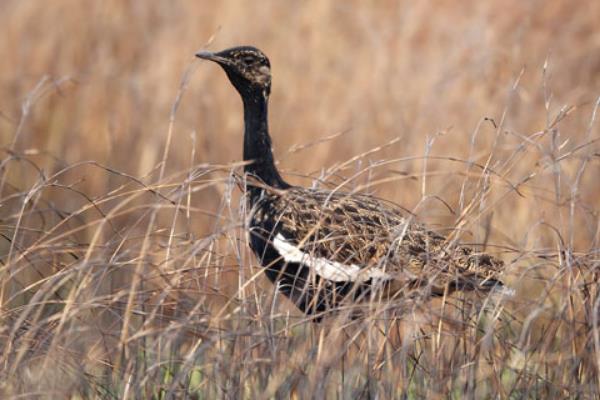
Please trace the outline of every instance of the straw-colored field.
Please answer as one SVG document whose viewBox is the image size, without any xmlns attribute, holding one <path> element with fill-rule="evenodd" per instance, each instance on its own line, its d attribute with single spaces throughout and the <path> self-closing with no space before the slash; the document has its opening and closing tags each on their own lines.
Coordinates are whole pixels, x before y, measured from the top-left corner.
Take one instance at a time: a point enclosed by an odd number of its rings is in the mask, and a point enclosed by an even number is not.
<svg viewBox="0 0 600 400">
<path fill-rule="evenodd" d="M 600 270 L 600 63 L 600 3 L 596 1 L 466 1 L 304 1 L 37 1 L 5 0 L 0 2 L 0 316 L 0 398 L 402 398 L 597 398 L 600 394 L 600 298 L 597 283 Z M 192 57 L 201 48 L 216 50 L 240 44 L 253 44 L 268 53 L 273 69 L 270 121 L 276 158 L 286 178 L 296 184 L 357 190 L 390 200 L 411 210 L 433 228 L 500 257 L 507 263 L 506 281 L 517 290 L 510 301 L 458 296 L 424 303 L 394 319 L 385 304 L 370 304 L 372 316 L 354 320 L 332 317 L 319 325 L 309 321 L 273 290 L 247 246 L 244 230 L 244 203 L 235 177 L 241 173 L 242 111 L 240 99 L 219 67 Z"/>
</svg>

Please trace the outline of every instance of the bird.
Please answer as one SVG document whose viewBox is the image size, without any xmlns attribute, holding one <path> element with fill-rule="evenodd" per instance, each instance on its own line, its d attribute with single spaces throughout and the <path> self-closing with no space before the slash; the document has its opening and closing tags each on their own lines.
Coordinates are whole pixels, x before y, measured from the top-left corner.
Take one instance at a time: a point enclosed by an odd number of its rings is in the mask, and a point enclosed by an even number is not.
<svg viewBox="0 0 600 400">
<path fill-rule="evenodd" d="M 216 63 L 222 68 L 242 99 L 244 124 L 243 145 L 244 173 L 247 178 L 245 188 L 248 205 L 247 228 L 249 246 L 257 258 L 267 277 L 302 313 L 319 321 L 329 312 L 376 298 L 388 300 L 407 298 L 418 292 L 424 297 L 444 296 L 456 291 L 476 291 L 485 293 L 507 289 L 500 277 L 505 268 L 504 262 L 495 257 L 454 242 L 428 228 L 405 209 L 393 203 L 370 195 L 301 187 L 289 184 L 281 175 L 275 164 L 268 121 L 268 109 L 272 78 L 270 61 L 262 51 L 252 46 L 238 46 L 215 52 L 201 51 L 196 54 L 198 58 Z"/>
</svg>

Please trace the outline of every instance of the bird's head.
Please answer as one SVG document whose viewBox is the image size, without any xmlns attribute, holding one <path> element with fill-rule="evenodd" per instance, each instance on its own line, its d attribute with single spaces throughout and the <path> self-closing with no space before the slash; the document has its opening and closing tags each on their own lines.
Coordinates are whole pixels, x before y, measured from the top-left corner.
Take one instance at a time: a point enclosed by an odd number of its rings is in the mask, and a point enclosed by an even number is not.
<svg viewBox="0 0 600 400">
<path fill-rule="evenodd" d="M 255 47 L 247 46 L 229 48 L 219 52 L 211 52 L 203 51 L 196 54 L 197 57 L 215 62 L 221 66 L 225 71 L 230 81 L 243 98 L 257 94 L 261 94 L 266 97 L 270 94 L 271 78 L 270 62 L 264 53 Z"/>
</svg>

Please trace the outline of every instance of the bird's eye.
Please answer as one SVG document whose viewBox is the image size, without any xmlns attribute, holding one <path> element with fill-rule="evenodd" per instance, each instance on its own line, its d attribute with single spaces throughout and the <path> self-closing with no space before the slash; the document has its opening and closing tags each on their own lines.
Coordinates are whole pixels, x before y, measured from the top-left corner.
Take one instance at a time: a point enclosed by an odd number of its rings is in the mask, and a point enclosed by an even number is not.
<svg viewBox="0 0 600 400">
<path fill-rule="evenodd" d="M 253 64 L 254 60 L 254 57 L 250 56 L 247 56 L 243 57 L 243 62 L 248 65 Z"/>
</svg>

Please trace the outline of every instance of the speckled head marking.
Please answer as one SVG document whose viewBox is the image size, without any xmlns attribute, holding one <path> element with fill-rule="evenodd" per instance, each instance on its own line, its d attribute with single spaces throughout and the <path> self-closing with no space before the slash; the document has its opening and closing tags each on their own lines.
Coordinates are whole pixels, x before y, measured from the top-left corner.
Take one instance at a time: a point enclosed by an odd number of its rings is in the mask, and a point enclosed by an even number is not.
<svg viewBox="0 0 600 400">
<path fill-rule="evenodd" d="M 270 95 L 271 79 L 271 74 L 270 63 L 265 54 L 255 47 L 247 46 L 241 46 L 228 49 L 216 53 L 203 51 L 196 54 L 197 57 L 215 62 L 224 69 L 233 85 L 243 95 L 248 93 L 257 91 L 266 96 Z"/>
</svg>

